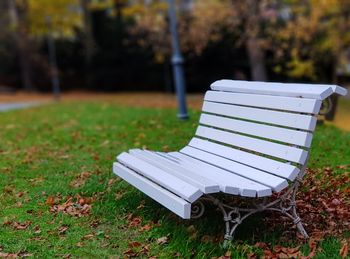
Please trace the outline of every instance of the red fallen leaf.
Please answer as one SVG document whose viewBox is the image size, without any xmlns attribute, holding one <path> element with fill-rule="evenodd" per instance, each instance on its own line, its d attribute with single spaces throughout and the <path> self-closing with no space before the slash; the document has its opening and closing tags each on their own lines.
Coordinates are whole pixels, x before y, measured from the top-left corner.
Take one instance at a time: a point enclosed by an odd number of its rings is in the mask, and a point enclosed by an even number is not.
<svg viewBox="0 0 350 259">
<path fill-rule="evenodd" d="M 341 204 L 341 201 L 340 200 L 335 198 L 336 199 L 333 199 L 331 203 L 333 203 L 331 204 L 336 206 Z"/>
<path fill-rule="evenodd" d="M 124 252 L 123 253 L 125 256 L 130 258 L 131 257 L 136 257 L 137 255 L 137 253 L 131 249 L 129 249 Z"/>
<path fill-rule="evenodd" d="M 345 242 L 340 250 L 339 255 L 343 258 L 347 257 L 349 249 L 348 246 L 347 242 L 346 244 Z"/>
<path fill-rule="evenodd" d="M 266 243 L 262 242 L 257 242 L 254 246 L 254 247 L 259 248 L 263 248 L 264 249 L 268 247 L 268 245 Z"/>
<path fill-rule="evenodd" d="M 278 253 L 282 252 L 283 248 L 282 246 L 277 246 L 279 245 L 276 246 L 273 248 L 274 252 Z"/>
<path fill-rule="evenodd" d="M 247 255 L 247 259 L 257 259 L 257 255 L 253 252 L 252 252 Z"/>
<path fill-rule="evenodd" d="M 139 253 L 141 255 L 148 255 L 150 250 L 150 245 L 144 245 L 141 249 Z"/>
<path fill-rule="evenodd" d="M 93 202 L 93 198 L 89 197 L 84 197 L 86 198 L 81 197 L 78 199 L 78 203 L 81 205 L 90 204 Z"/>
<path fill-rule="evenodd" d="M 22 223 L 16 222 L 14 222 L 13 227 L 17 230 L 24 230 L 28 228 L 28 227 L 31 223 L 30 221 L 26 221 Z"/>
<path fill-rule="evenodd" d="M 0 258 L 17 258 L 18 256 L 18 254 L 10 253 L 6 253 L 0 252 Z"/>
<path fill-rule="evenodd" d="M 130 241 L 128 245 L 130 248 L 139 247 L 141 246 L 141 243 L 136 241 L 132 241 L 131 242 Z"/>
<path fill-rule="evenodd" d="M 46 203 L 47 205 L 52 206 L 55 204 L 55 197 L 51 196 L 49 196 L 48 198 L 47 196 Z"/>
<path fill-rule="evenodd" d="M 227 251 L 224 255 L 219 257 L 218 259 L 230 259 L 231 257 L 231 251 Z"/>
<path fill-rule="evenodd" d="M 278 258 L 273 254 L 273 252 L 268 249 L 266 249 L 263 251 L 264 255 L 263 258 L 267 258 L 265 259 L 270 258 L 268 259 L 272 258 L 270 259 L 274 258 Z"/>
<path fill-rule="evenodd" d="M 152 227 L 153 224 L 151 223 L 149 223 L 141 227 L 139 231 L 141 232 L 146 231 L 150 231 L 148 230 L 152 229 L 153 225 Z"/>
<path fill-rule="evenodd" d="M 142 221 L 140 217 L 134 217 L 134 219 L 133 217 L 129 223 L 129 227 L 134 227 L 140 225 Z"/>
</svg>

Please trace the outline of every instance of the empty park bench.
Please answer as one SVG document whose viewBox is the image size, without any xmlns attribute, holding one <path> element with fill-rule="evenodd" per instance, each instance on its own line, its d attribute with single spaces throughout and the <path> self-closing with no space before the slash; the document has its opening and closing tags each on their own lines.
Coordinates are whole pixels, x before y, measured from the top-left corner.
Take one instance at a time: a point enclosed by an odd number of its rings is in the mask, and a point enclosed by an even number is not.
<svg viewBox="0 0 350 259">
<path fill-rule="evenodd" d="M 334 93 L 345 95 L 347 89 L 334 85 L 295 84 L 220 80 L 213 83 L 210 90 L 206 92 L 198 127 L 194 136 L 185 147 L 178 152 L 159 152 L 137 149 L 132 149 L 117 156 L 117 161 L 113 165 L 113 172 L 147 195 L 184 219 L 197 218 L 204 214 L 204 201 L 211 201 L 222 211 L 226 227 L 225 239 L 231 240 L 238 225 L 249 216 L 260 211 L 278 211 L 290 218 L 304 237 L 309 238 L 296 211 L 295 197 L 298 187 L 305 173 L 311 143 L 322 101 Z M 218 192 L 248 198 L 250 206 L 236 207 L 225 203 L 214 193 Z"/>
</svg>

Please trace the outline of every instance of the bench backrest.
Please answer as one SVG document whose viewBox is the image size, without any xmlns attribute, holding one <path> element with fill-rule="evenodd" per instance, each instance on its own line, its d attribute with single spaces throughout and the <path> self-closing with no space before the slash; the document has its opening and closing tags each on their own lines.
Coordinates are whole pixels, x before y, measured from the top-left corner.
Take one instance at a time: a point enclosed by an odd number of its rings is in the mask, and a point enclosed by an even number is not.
<svg viewBox="0 0 350 259">
<path fill-rule="evenodd" d="M 342 88 L 335 86 L 291 84 L 281 84 L 254 82 L 226 80 L 220 80 L 211 85 L 212 90 L 208 91 L 205 95 L 202 112 L 196 133 L 196 137 L 191 140 L 189 146 L 212 153 L 219 156 L 292 180 L 299 174 L 299 168 L 306 163 L 322 100 L 335 92 L 345 94 Z"/>
</svg>

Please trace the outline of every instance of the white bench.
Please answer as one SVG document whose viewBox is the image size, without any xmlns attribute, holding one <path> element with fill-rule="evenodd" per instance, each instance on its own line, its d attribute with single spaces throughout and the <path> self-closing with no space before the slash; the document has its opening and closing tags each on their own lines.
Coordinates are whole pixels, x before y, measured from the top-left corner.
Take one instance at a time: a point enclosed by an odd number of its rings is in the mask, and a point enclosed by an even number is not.
<svg viewBox="0 0 350 259">
<path fill-rule="evenodd" d="M 345 95 L 347 91 L 341 87 L 334 85 L 292 84 L 221 80 L 211 84 L 211 90 L 206 92 L 198 128 L 193 139 L 181 151 L 167 153 L 136 149 L 120 154 L 113 166 L 114 173 L 184 219 L 196 218 L 203 215 L 204 209 L 203 201 L 213 201 L 223 212 L 226 228 L 225 239 L 231 240 L 237 226 L 251 214 L 265 210 L 279 211 L 291 218 L 306 239 L 308 236 L 302 225 L 295 208 L 295 197 L 297 189 L 304 174 L 315 127 L 322 100 L 334 93 Z M 244 197 L 250 197 L 251 206 L 242 208 L 228 205 L 216 198 L 214 194 L 219 192 Z M 279 196 L 270 196 L 274 193 L 279 193 Z"/>
</svg>

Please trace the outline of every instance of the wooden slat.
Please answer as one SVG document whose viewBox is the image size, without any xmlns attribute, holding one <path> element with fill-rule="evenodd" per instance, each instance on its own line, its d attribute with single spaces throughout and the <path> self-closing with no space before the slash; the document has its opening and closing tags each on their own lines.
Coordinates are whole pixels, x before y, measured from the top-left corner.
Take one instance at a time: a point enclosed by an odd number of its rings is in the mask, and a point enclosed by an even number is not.
<svg viewBox="0 0 350 259">
<path fill-rule="evenodd" d="M 195 158 L 206 162 L 241 176 L 247 178 L 256 182 L 270 187 L 273 191 L 278 192 L 282 190 L 288 186 L 288 182 L 284 179 L 257 169 L 247 166 L 225 158 L 194 148 L 188 146 L 180 150 L 180 152 L 188 155 Z"/>
<path fill-rule="evenodd" d="M 240 118 L 246 120 L 250 120 L 265 123 L 306 130 L 310 131 L 314 130 L 316 125 L 317 119 L 315 116 L 299 114 L 269 110 L 234 105 L 228 104 L 224 104 L 204 101 L 202 111 L 210 113 L 232 117 Z"/>
<path fill-rule="evenodd" d="M 223 103 L 240 105 L 257 107 L 264 108 L 281 110 L 286 111 L 298 112 L 307 113 L 318 114 L 321 106 L 321 102 L 320 100 L 304 98 L 287 97 L 275 96 L 253 94 L 237 93 L 224 92 L 216 91 L 207 91 L 204 100 L 209 101 Z"/>
<path fill-rule="evenodd" d="M 140 175 L 119 163 L 113 163 L 113 172 L 120 177 L 153 199 L 181 217 L 185 219 L 190 219 L 191 215 L 191 204 L 182 199 L 149 180 Z"/>
<path fill-rule="evenodd" d="M 333 92 L 334 93 L 336 93 L 343 96 L 347 95 L 348 90 L 344 88 L 337 85 L 331 85 Z"/>
<path fill-rule="evenodd" d="M 164 158 L 161 157 L 150 151 L 137 149 L 132 149 L 134 150 L 129 150 L 129 153 L 167 172 L 192 185 L 197 187 L 204 193 L 215 193 L 220 192 L 219 185 L 212 181 L 190 170 L 185 169 L 176 164 L 172 163 Z"/>
<path fill-rule="evenodd" d="M 276 140 L 282 142 L 293 144 L 301 146 L 310 147 L 312 139 L 312 134 L 308 132 L 278 127 L 240 120 L 223 117 L 209 114 L 202 114 L 200 118 L 200 123 L 206 125 L 237 132 L 269 139 Z"/>
<path fill-rule="evenodd" d="M 247 152 L 222 145 L 209 141 L 197 138 L 194 138 L 190 141 L 189 146 L 211 153 L 248 165 L 265 171 L 290 180 L 293 181 L 296 177 L 300 171 L 297 167 L 287 163 L 283 163 L 275 160 L 260 156 Z"/>
<path fill-rule="evenodd" d="M 165 157 L 177 158 L 179 164 L 187 168 L 192 168 L 197 171 L 216 182 L 219 184 L 222 192 L 229 193 L 246 197 L 259 197 L 270 196 L 272 193 L 271 188 L 235 174 L 211 164 L 197 159 L 182 153 L 178 152 L 164 153 L 158 152 L 156 153 L 162 155 Z"/>
<path fill-rule="evenodd" d="M 144 161 L 130 154 L 124 152 L 117 157 L 119 162 L 156 183 L 184 199 L 192 203 L 198 199 L 203 193 L 199 189 L 180 179 Z"/>
<path fill-rule="evenodd" d="M 248 81 L 234 80 L 218 80 L 211 84 L 211 89 L 216 90 L 234 92 L 248 93 L 268 95 L 299 97 L 310 98 L 314 99 L 323 100 L 329 96 L 333 93 L 332 85 L 312 84 L 283 83 L 261 82 Z"/>
<path fill-rule="evenodd" d="M 238 134 L 228 132 L 207 127 L 203 126 L 199 126 L 196 131 L 196 135 L 205 138 L 221 142 L 222 143 L 228 144 L 264 154 L 283 159 L 288 161 L 295 162 L 300 164 L 304 164 L 306 160 L 307 155 L 307 151 L 298 148 L 280 144 L 271 142 L 264 140 L 249 137 Z"/>
</svg>

